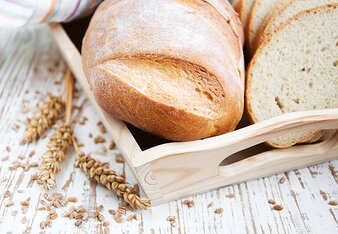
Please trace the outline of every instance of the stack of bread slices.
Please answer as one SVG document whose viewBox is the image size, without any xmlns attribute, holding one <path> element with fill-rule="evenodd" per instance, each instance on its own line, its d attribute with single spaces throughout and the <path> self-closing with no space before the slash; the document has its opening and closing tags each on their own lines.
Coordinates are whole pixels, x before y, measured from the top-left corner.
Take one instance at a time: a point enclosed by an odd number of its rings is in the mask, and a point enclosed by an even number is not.
<svg viewBox="0 0 338 234">
<path fill-rule="evenodd" d="M 258 122 L 291 112 L 333 108 L 338 108 L 338 0 L 238 0 L 233 2 L 235 8 L 238 12 L 243 24 L 246 40 L 246 58 L 248 65 L 246 79 L 246 106 L 249 116 L 253 123 Z M 316 141 L 322 137 L 324 131 L 305 131 L 301 132 L 291 132 L 286 135 L 273 139 L 268 143 L 273 146 L 281 148 L 291 146 L 295 144 Z"/>
</svg>

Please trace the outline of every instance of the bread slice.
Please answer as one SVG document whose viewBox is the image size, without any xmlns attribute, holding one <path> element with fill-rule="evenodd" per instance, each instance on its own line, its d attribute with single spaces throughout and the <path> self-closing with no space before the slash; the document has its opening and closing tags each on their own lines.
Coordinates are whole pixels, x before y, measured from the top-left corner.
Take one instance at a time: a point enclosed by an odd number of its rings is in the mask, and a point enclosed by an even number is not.
<svg viewBox="0 0 338 234">
<path fill-rule="evenodd" d="M 250 58 L 251 57 L 253 53 L 252 52 L 253 44 L 256 36 L 265 18 L 273 8 L 278 1 L 279 0 L 256 0 L 252 8 L 250 15 L 248 19 L 247 33 L 245 34 L 247 37 L 246 44 L 249 54 Z"/>
<path fill-rule="evenodd" d="M 260 35 L 260 39 L 258 39 L 259 41 L 255 47 L 258 48 L 259 44 L 266 38 L 275 30 L 284 23 L 291 18 L 298 14 L 299 12 L 327 4 L 331 4 L 338 3 L 338 1 L 336 0 L 290 0 L 292 1 L 288 1 L 286 5 L 276 14 L 271 18 L 270 18 L 268 23 Z"/>
<path fill-rule="evenodd" d="M 287 4 L 294 0 L 278 0 L 278 1 L 273 8 L 264 19 L 258 32 L 254 40 L 254 43 L 252 49 L 253 53 L 257 50 L 259 45 L 261 41 L 262 35 L 264 31 L 264 30 L 272 19 L 284 9 Z"/>
<path fill-rule="evenodd" d="M 235 9 L 238 13 L 240 18 L 241 19 L 244 30 L 245 36 L 246 34 L 246 30 L 248 19 L 249 16 L 253 5 L 256 0 L 240 0 L 237 4 L 236 6 L 235 4 Z"/>
<path fill-rule="evenodd" d="M 238 5 L 236 4 L 238 4 L 240 0 L 229 0 L 230 4 L 234 7 Z"/>
<path fill-rule="evenodd" d="M 300 111 L 331 108 L 338 108 L 338 49 L 337 45 L 338 33 L 338 4 L 332 4 L 304 11 L 289 20 L 275 31 L 260 47 L 249 65 L 247 75 L 246 105 L 249 117 L 255 123 L 286 113 Z M 305 132 L 294 132 L 275 138 L 267 143 L 275 147 L 288 147 L 298 143 L 311 141 L 314 137 L 318 137 L 318 132 L 303 131 Z"/>
</svg>

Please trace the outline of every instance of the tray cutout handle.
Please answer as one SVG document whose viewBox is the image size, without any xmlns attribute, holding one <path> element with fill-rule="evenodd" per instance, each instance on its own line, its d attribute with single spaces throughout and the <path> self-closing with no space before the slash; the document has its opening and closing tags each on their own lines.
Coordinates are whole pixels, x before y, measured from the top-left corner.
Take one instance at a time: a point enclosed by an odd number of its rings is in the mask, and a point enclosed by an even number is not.
<svg viewBox="0 0 338 234">
<path fill-rule="evenodd" d="M 281 149 L 274 149 L 253 155 L 241 160 L 224 165 L 224 160 L 219 167 L 219 174 L 225 178 L 229 183 L 237 183 L 241 181 L 251 180 L 274 174 L 283 172 L 313 164 L 331 160 L 338 158 L 338 131 L 334 130 L 330 130 L 324 135 L 321 142 L 313 144 L 296 145 L 291 148 Z"/>
<path fill-rule="evenodd" d="M 315 144 L 294 146 L 286 149 L 276 149 L 264 152 L 258 154 L 228 166 L 220 166 L 221 162 L 225 159 L 234 154 L 266 141 L 274 137 L 282 135 L 292 130 L 329 130 L 338 128 L 338 109 L 322 110 L 286 114 L 282 116 L 252 125 L 227 134 L 198 141 L 165 144 L 145 151 L 133 158 L 134 166 L 140 168 L 147 165 L 148 171 L 152 171 L 151 183 L 156 184 L 159 189 L 162 196 L 162 201 L 169 201 L 182 197 L 199 193 L 227 185 L 261 177 L 324 161 L 330 160 L 338 157 L 337 134 L 333 136 L 330 141 L 325 141 Z M 307 149 L 308 154 L 302 154 Z"/>
</svg>

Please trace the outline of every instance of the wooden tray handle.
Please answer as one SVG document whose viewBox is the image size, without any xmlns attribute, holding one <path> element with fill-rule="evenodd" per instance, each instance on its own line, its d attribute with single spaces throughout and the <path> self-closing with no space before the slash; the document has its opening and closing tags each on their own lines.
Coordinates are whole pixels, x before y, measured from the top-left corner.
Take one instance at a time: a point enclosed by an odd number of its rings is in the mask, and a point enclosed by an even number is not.
<svg viewBox="0 0 338 234">
<path fill-rule="evenodd" d="M 147 150 L 133 157 L 133 163 L 135 166 L 139 166 L 167 156 L 186 154 L 192 154 L 198 152 L 208 152 L 209 157 L 209 160 L 218 165 L 226 158 L 238 152 L 267 141 L 275 137 L 284 135 L 292 131 L 303 131 L 308 130 L 312 131 L 323 130 L 338 129 L 338 109 L 328 109 L 322 110 L 290 113 L 261 122 L 226 134 L 201 140 L 186 142 L 164 144 Z"/>
<path fill-rule="evenodd" d="M 228 164 L 228 165 L 219 166 L 219 174 L 224 177 L 227 181 L 231 182 L 234 178 L 239 179 L 242 181 L 254 179 L 269 175 L 283 172 L 313 164 L 331 160 L 338 158 L 338 131 L 334 130 L 332 131 L 328 131 L 323 138 L 323 141 L 319 143 L 307 145 L 299 145 L 284 149 L 276 149 L 260 153 L 241 160 L 237 162 Z"/>
<path fill-rule="evenodd" d="M 138 167 L 139 176 L 148 187 L 148 191 L 155 191 L 154 194 L 162 194 L 154 200 L 154 204 L 172 200 L 177 198 L 202 192 L 227 185 L 232 184 L 298 168 L 317 163 L 338 158 L 338 134 L 336 130 L 328 131 L 324 141 L 315 144 L 299 145 L 284 149 L 275 149 L 263 152 L 227 165 L 221 165 L 222 161 L 234 154 L 266 141 L 274 137 L 282 135 L 292 130 L 302 131 L 307 130 L 329 130 L 338 128 L 338 109 L 330 109 L 286 114 L 282 116 L 240 129 L 227 134 L 202 140 L 182 143 L 171 143 L 155 147 L 145 151 L 133 158 L 134 166 Z"/>
</svg>

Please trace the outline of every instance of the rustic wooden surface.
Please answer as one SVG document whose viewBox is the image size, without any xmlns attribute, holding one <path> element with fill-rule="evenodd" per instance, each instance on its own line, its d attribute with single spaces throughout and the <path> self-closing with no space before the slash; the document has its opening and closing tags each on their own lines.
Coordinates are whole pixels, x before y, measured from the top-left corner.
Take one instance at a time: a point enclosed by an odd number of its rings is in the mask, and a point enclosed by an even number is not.
<svg viewBox="0 0 338 234">
<path fill-rule="evenodd" d="M 59 192 L 68 197 L 76 196 L 79 200 L 75 205 L 83 205 L 90 211 L 100 204 L 104 205 L 103 215 L 110 222 L 109 229 L 111 233 L 254 233 L 337 233 L 337 221 L 338 207 L 329 205 L 329 201 L 338 199 L 338 178 L 336 174 L 337 160 L 237 185 L 229 186 L 207 193 L 187 198 L 195 201 L 195 206 L 190 208 L 182 204 L 181 200 L 154 207 L 144 212 L 137 212 L 141 219 L 117 224 L 107 210 L 116 208 L 120 202 L 114 194 L 88 180 L 80 169 L 74 169 L 73 165 L 75 156 L 74 152 L 69 152 L 66 162 L 62 163 L 62 172 L 57 178 L 58 187 L 50 192 Z M 63 93 L 63 86 L 57 83 L 62 79 L 65 69 L 65 64 L 56 46 L 46 28 L 42 26 L 22 30 L 0 31 L 0 227 L 1 233 L 21 233 L 26 232 L 37 233 L 41 231 L 40 222 L 46 220 L 47 211 L 38 211 L 39 202 L 43 197 L 43 190 L 39 185 L 30 183 L 31 176 L 37 173 L 36 167 L 24 172 L 22 168 L 12 171 L 9 168 L 15 160 L 25 163 L 39 162 L 39 157 L 46 148 L 47 137 L 35 144 L 21 146 L 19 143 L 24 133 L 24 120 L 31 115 L 32 108 L 48 93 L 57 94 Z M 115 163 L 114 156 L 119 150 L 110 150 L 106 153 L 102 152 L 102 144 L 94 144 L 93 139 L 88 136 L 91 132 L 94 136 L 101 135 L 97 126 L 98 117 L 83 93 L 75 102 L 83 108 L 74 111 L 73 117 L 76 121 L 87 116 L 88 120 L 84 125 L 74 124 L 74 131 L 80 142 L 85 145 L 82 150 L 103 161 L 110 162 L 111 167 L 124 174 L 132 184 L 136 181 L 127 165 Z M 74 227 L 74 220 L 63 218 L 62 214 L 70 209 L 72 203 L 57 210 L 58 216 L 52 223 L 52 227 L 42 230 L 47 233 L 57 232 L 72 233 L 82 231 L 88 233 L 107 232 L 109 230 L 96 220 L 92 219 L 78 227 Z M 281 211 L 275 211 L 267 201 L 273 199 L 285 208 Z M 20 203 L 30 197 L 31 199 L 27 213 L 22 212 Z M 177 226 L 173 228 L 166 219 L 170 215 L 177 217 Z M 223 214 L 214 214 L 215 208 L 223 208 Z M 103 134 L 107 141 L 104 145 L 108 147 L 110 140 L 109 135 Z M 10 191 L 10 197 L 4 197 L 5 191 Z M 36 153 L 31 158 L 29 154 L 33 149 Z M 13 206 L 6 207 L 10 201 L 14 202 Z M 285 176 L 285 183 L 278 182 Z M 213 201 L 213 207 L 207 207 Z M 235 194 L 233 198 L 226 195 Z M 16 123 L 19 128 L 15 130 Z M 134 212 L 128 211 L 128 215 Z"/>
</svg>

